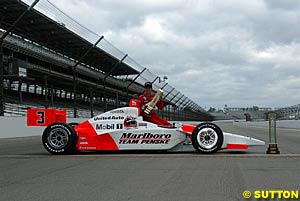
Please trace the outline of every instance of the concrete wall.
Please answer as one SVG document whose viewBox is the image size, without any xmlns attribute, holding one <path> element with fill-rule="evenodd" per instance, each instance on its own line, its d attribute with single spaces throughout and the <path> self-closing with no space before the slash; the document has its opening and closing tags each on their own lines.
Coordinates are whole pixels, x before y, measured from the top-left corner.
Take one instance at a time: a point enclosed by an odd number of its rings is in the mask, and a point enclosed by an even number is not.
<svg viewBox="0 0 300 201">
<path fill-rule="evenodd" d="M 27 125 L 27 121 L 26 117 L 0 117 L 0 138 L 20 137 L 29 136 L 41 136 L 45 127 L 28 127 Z M 78 123 L 82 122 L 86 120 L 86 118 L 68 118 L 68 122 L 74 122 Z"/>
</svg>

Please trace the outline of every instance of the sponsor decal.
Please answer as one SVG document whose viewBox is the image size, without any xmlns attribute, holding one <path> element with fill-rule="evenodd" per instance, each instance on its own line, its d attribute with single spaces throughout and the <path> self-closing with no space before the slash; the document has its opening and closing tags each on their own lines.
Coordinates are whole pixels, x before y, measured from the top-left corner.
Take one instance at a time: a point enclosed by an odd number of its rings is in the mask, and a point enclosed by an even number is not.
<svg viewBox="0 0 300 201">
<path fill-rule="evenodd" d="M 107 120 L 122 120 L 125 118 L 122 116 L 101 116 L 99 117 L 94 117 L 94 121 Z"/>
<path fill-rule="evenodd" d="M 138 126 L 143 126 L 147 127 L 147 123 L 138 123 Z"/>
<path fill-rule="evenodd" d="M 168 144 L 171 139 L 171 134 L 157 134 L 147 133 L 139 134 L 127 133 L 123 133 L 120 139 L 119 140 L 119 144 Z"/>
<path fill-rule="evenodd" d="M 137 102 L 134 98 L 132 101 L 132 105 L 135 106 L 137 105 Z"/>
<path fill-rule="evenodd" d="M 123 124 L 96 124 L 95 127 L 96 130 L 110 130 L 119 129 L 123 129 Z"/>
<path fill-rule="evenodd" d="M 127 128 L 136 128 L 137 127 L 137 123 L 136 118 L 131 116 L 127 116 L 124 120 L 124 127 Z"/>
<path fill-rule="evenodd" d="M 111 111 L 110 113 L 115 114 L 121 114 L 125 113 L 124 110 L 113 110 L 115 111 Z"/>
<path fill-rule="evenodd" d="M 81 146 L 80 145 L 79 150 L 96 150 L 96 147 L 89 147 Z"/>
</svg>

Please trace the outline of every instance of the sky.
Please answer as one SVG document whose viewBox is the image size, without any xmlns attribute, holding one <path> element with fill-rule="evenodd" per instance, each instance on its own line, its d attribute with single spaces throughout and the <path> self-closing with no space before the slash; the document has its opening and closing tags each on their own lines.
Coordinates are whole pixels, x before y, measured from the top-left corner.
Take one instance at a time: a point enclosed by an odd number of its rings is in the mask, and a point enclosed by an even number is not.
<svg viewBox="0 0 300 201">
<path fill-rule="evenodd" d="M 230 107 L 249 107 L 253 106 L 266 107 L 281 107 L 300 104 L 300 0 L 253 0 L 249 1 L 229 0 L 139 0 L 49 0 L 54 4 L 77 21 L 100 35 L 104 35 L 106 39 L 140 64 L 148 68 L 154 73 L 160 75 L 166 75 L 170 84 L 201 106 L 208 109 L 210 107 L 223 108 L 226 103 Z"/>
</svg>

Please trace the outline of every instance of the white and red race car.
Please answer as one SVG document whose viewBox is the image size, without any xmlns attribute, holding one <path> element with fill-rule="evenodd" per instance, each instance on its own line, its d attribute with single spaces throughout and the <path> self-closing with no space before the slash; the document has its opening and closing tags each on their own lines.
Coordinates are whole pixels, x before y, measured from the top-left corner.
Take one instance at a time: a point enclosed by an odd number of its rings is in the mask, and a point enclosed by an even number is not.
<svg viewBox="0 0 300 201">
<path fill-rule="evenodd" d="M 77 125 L 66 123 L 66 111 L 51 109 L 30 109 L 28 112 L 28 126 L 47 126 L 42 135 L 42 141 L 44 146 L 47 151 L 53 154 L 65 154 L 70 153 L 75 150 L 79 151 L 96 150 L 169 150 L 178 151 L 190 149 L 195 150 L 201 153 L 214 153 L 222 149 L 246 149 L 250 146 L 266 145 L 263 141 L 249 137 L 223 132 L 217 125 L 208 122 L 200 123 L 198 126 L 186 124 L 178 124 L 172 127 L 167 127 L 159 126 L 149 122 L 143 121 L 143 117 L 138 115 L 139 113 L 138 108 L 134 107 L 124 107 L 109 111 L 94 117 Z"/>
</svg>

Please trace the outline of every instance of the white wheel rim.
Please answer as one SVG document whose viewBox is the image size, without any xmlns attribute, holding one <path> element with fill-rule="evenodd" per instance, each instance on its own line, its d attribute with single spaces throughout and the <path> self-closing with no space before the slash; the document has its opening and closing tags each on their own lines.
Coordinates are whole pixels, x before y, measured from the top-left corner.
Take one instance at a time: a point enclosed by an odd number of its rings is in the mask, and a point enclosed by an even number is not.
<svg viewBox="0 0 300 201">
<path fill-rule="evenodd" d="M 59 149 L 65 147 L 68 142 L 69 138 L 68 134 L 65 130 L 60 128 L 56 128 L 51 131 L 48 137 L 48 141 L 50 145 L 54 148 Z"/>
<path fill-rule="evenodd" d="M 200 130 L 197 135 L 197 140 L 200 146 L 206 149 L 210 149 L 216 145 L 218 140 L 218 136 L 215 130 L 211 128 L 204 128 Z"/>
</svg>

